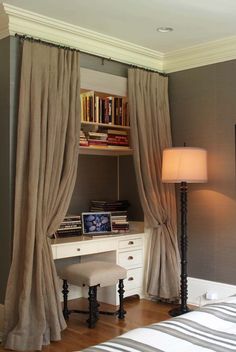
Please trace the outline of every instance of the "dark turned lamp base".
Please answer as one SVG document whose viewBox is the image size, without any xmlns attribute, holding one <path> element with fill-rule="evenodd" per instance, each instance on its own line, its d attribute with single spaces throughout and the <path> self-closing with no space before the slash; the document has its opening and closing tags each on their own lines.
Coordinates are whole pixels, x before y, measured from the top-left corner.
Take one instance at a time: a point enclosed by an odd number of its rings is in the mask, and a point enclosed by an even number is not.
<svg viewBox="0 0 236 352">
<path fill-rule="evenodd" d="M 188 290 L 187 279 L 187 182 L 181 182 L 180 190 L 180 194 L 181 202 L 180 201 L 181 209 L 181 232 L 180 243 L 181 259 L 181 263 L 180 286 L 180 302 L 179 306 L 169 311 L 169 315 L 173 317 L 181 315 L 189 312 L 190 310 L 187 305 Z"/>
<path fill-rule="evenodd" d="M 189 312 L 191 311 L 188 306 L 184 307 L 184 309 L 180 306 L 177 307 L 172 309 L 167 313 L 172 317 L 175 317 Z"/>
</svg>

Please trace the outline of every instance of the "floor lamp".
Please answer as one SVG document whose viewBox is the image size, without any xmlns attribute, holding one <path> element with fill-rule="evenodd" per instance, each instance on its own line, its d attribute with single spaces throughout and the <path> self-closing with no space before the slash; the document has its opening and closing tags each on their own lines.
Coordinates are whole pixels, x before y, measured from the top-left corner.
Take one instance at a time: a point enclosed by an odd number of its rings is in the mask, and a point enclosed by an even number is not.
<svg viewBox="0 0 236 352">
<path fill-rule="evenodd" d="M 177 316 L 186 313 L 190 310 L 187 304 L 188 291 L 187 280 L 187 183 L 202 183 L 207 181 L 207 155 L 206 150 L 199 148 L 183 147 L 175 148 L 168 148 L 163 150 L 162 173 L 162 182 L 171 183 L 180 183 L 180 200 L 181 222 L 180 248 L 181 262 L 180 289 L 180 304 L 177 308 L 173 309 L 168 313 L 172 316 Z"/>
</svg>

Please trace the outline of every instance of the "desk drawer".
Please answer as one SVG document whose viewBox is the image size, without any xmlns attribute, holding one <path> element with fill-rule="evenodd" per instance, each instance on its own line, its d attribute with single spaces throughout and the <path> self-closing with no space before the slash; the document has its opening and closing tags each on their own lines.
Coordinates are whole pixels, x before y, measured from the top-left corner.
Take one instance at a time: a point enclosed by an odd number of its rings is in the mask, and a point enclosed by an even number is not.
<svg viewBox="0 0 236 352">
<path fill-rule="evenodd" d="M 57 248 L 57 259 L 70 257 L 79 256 L 83 255 L 88 254 L 91 252 L 91 249 L 86 246 L 82 246 L 79 244 L 75 244 L 71 245 L 67 245 L 59 246 Z"/>
<path fill-rule="evenodd" d="M 142 251 L 140 248 L 139 250 L 135 250 L 124 252 L 120 252 L 119 255 L 118 259 L 119 265 L 123 266 L 123 267 L 127 268 L 139 265 L 142 265 L 143 261 Z"/>
<path fill-rule="evenodd" d="M 111 242 L 110 241 L 106 242 L 100 241 L 101 242 L 96 241 L 92 242 L 93 241 L 90 241 L 86 242 L 81 242 L 59 246 L 57 246 L 56 251 L 56 259 L 71 257 L 80 256 L 97 253 L 105 252 L 115 250 L 115 245 Z"/>
<path fill-rule="evenodd" d="M 143 281 L 143 269 L 141 268 L 136 268 L 134 269 L 129 269 L 127 272 L 127 277 L 124 281 L 124 287 L 125 291 L 128 291 L 133 289 L 142 287 Z"/>
<path fill-rule="evenodd" d="M 120 240 L 119 243 L 119 249 L 131 248 L 136 247 L 142 247 L 143 243 L 143 239 L 141 238 L 133 238 L 135 239 Z"/>
</svg>

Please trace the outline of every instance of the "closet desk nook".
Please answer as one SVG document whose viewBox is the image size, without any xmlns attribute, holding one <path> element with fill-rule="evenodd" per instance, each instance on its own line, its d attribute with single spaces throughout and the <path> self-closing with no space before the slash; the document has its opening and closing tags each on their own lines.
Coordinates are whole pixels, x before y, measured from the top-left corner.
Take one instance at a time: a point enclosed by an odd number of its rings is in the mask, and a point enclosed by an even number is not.
<svg viewBox="0 0 236 352">
<path fill-rule="evenodd" d="M 75 260 L 79 262 L 83 262 L 93 260 L 102 260 L 118 264 L 127 269 L 127 279 L 124 280 L 125 293 L 125 297 L 136 295 L 143 296 L 144 247 L 144 239 L 145 235 L 142 226 L 137 230 L 132 230 L 128 233 L 122 234 L 99 236 L 96 237 L 84 236 L 52 239 L 52 249 L 54 261 L 63 261 L 63 259 L 76 257 Z M 108 287 L 100 289 L 100 299 L 104 302 L 117 305 L 118 299 L 115 287 Z"/>
</svg>

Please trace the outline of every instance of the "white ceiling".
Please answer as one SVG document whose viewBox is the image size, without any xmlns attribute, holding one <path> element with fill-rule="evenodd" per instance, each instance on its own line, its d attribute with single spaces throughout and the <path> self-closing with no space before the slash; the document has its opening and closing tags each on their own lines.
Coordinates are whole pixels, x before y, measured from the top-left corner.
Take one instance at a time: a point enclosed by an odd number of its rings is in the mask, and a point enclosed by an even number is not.
<svg viewBox="0 0 236 352">
<path fill-rule="evenodd" d="M 6 0 L 6 3 L 31 11 L 79 26 L 151 49 L 164 53 L 233 36 L 236 36 L 236 0 L 66 0 Z M 157 33 L 156 28 L 162 26 L 174 27 L 174 31 L 169 33 Z"/>
</svg>

